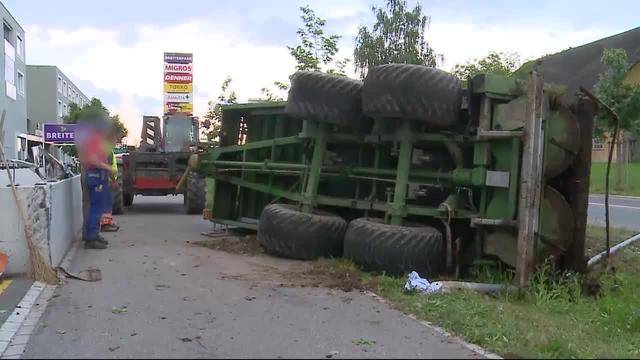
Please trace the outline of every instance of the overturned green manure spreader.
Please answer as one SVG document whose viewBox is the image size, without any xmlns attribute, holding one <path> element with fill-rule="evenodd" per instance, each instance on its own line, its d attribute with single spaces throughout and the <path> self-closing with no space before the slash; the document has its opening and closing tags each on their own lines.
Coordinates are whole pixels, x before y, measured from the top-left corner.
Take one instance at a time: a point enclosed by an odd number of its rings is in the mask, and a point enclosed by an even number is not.
<svg viewBox="0 0 640 360">
<path fill-rule="evenodd" d="M 580 270 L 584 265 L 584 242 L 588 189 L 593 107 L 586 99 L 577 98 L 574 104 L 564 104 L 534 71 L 524 80 L 493 75 L 478 75 L 464 89 L 460 81 L 445 71 L 416 65 L 392 64 L 372 68 L 363 82 L 311 71 L 293 74 L 287 102 L 226 105 L 223 110 L 221 145 L 191 159 L 190 166 L 208 178 L 207 216 L 214 222 L 257 230 L 258 238 L 267 251 L 278 256 L 300 259 L 346 256 L 365 269 L 396 274 L 417 270 L 422 276 L 459 275 L 478 259 L 493 259 L 514 267 L 526 278 L 535 265 L 552 256 L 567 267 Z"/>
</svg>

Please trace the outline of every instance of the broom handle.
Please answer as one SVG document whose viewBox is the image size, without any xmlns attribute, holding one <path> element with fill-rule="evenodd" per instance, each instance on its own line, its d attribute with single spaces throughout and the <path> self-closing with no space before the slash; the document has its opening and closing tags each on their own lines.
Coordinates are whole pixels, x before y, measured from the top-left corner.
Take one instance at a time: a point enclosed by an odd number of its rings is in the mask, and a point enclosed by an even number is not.
<svg viewBox="0 0 640 360">
<path fill-rule="evenodd" d="M 28 238 L 32 236 L 33 232 L 25 211 L 21 201 L 18 195 L 17 189 L 10 172 L 8 164 L 4 152 L 4 147 L 1 137 L 0 139 L 0 159 L 4 166 L 7 173 L 8 178 L 19 214 L 20 215 L 24 225 L 24 229 L 25 233 Z M 6 112 L 7 111 L 3 109 L 0 120 L 0 124 L 3 124 Z"/>
</svg>

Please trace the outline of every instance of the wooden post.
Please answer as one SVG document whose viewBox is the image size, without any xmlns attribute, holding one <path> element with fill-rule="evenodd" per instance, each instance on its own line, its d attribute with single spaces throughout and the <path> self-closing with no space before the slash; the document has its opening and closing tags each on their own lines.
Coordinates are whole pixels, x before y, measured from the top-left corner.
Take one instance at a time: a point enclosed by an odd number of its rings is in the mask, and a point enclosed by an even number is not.
<svg viewBox="0 0 640 360">
<path fill-rule="evenodd" d="M 547 104 L 544 100 L 542 75 L 535 70 L 530 73 L 527 91 L 526 119 L 523 142 L 523 153 L 520 183 L 520 192 L 518 206 L 518 252 L 516 264 L 516 277 L 518 286 L 523 287 L 527 286 L 533 270 L 533 264 L 535 256 L 536 240 L 536 234 L 538 230 L 540 206 L 543 188 L 543 161 L 544 139 L 543 120 Z"/>
<path fill-rule="evenodd" d="M 583 273 L 586 269 L 585 246 L 586 230 L 591 167 L 592 145 L 594 118 L 597 108 L 594 102 L 586 98 L 580 98 L 577 103 L 573 108 L 572 114 L 576 117 L 580 128 L 580 150 L 577 155 L 576 160 L 569 170 L 568 187 L 568 194 L 569 202 L 574 213 L 575 223 L 574 238 L 565 254 L 564 267 Z"/>
</svg>

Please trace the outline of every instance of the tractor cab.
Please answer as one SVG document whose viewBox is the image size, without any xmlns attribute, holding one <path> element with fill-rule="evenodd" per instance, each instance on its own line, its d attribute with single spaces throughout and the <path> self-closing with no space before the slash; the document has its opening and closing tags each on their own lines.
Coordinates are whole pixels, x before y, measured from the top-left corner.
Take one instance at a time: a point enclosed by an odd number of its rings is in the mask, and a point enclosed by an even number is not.
<svg viewBox="0 0 640 360">
<path fill-rule="evenodd" d="M 190 155 L 198 150 L 198 141 L 199 125 L 198 118 L 184 114 L 177 113 L 173 114 L 167 114 L 161 118 L 156 116 L 144 116 L 139 149 L 123 156 L 122 164 L 123 194 L 123 206 L 130 206 L 135 195 L 152 196 L 159 196 L 185 194 L 185 205 L 189 213 L 201 213 L 204 205 L 204 180 L 194 174 L 186 190 L 178 189 L 176 187 L 187 168 L 187 163 Z M 190 193 L 197 194 L 190 197 Z"/>
</svg>

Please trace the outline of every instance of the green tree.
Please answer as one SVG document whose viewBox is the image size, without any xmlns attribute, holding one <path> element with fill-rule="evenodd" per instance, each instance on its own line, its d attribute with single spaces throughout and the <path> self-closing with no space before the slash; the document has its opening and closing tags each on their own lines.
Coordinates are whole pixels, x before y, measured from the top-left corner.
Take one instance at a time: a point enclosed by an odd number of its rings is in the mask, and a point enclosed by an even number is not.
<svg viewBox="0 0 640 360">
<path fill-rule="evenodd" d="M 111 114 L 103 104 L 100 99 L 93 97 L 90 102 L 82 107 L 80 107 L 75 103 L 71 103 L 69 106 L 69 114 L 63 117 L 63 122 L 69 124 L 74 124 L 80 121 L 89 121 L 94 118 L 103 117 L 109 120 L 117 130 L 117 142 L 121 143 L 124 138 L 128 135 L 128 130 L 120 119 L 118 114 Z"/>
<path fill-rule="evenodd" d="M 640 85 L 626 82 L 625 78 L 630 66 L 627 54 L 624 49 L 605 49 L 600 60 L 605 66 L 605 71 L 600 75 L 599 80 L 595 87 L 595 94 L 618 114 L 620 123 L 621 134 L 617 141 L 618 145 L 616 153 L 616 175 L 615 186 L 616 190 L 622 190 L 622 172 L 623 164 L 628 157 L 628 143 L 625 139 L 625 132 L 630 132 L 634 134 L 640 134 Z M 601 114 L 596 118 L 595 136 L 601 136 L 612 131 L 614 125 L 609 117 Z"/>
<path fill-rule="evenodd" d="M 232 78 L 228 75 L 223 81 L 221 85 L 221 90 L 216 101 L 208 101 L 208 111 L 204 116 L 205 122 L 210 126 L 203 128 L 203 134 L 211 145 L 217 145 L 219 142 L 219 137 L 221 129 L 222 113 L 222 105 L 237 103 L 237 93 L 231 89 Z"/>
<path fill-rule="evenodd" d="M 300 8 L 303 26 L 298 29 L 297 33 L 300 39 L 300 43 L 295 46 L 287 46 L 291 54 L 297 62 L 296 69 L 300 71 L 322 71 L 328 66 L 333 63 L 336 55 L 339 50 L 337 42 L 343 37 L 335 34 L 325 34 L 326 19 L 319 18 L 309 6 L 304 6 Z M 338 62 L 336 68 L 330 68 L 327 72 L 342 73 L 348 60 L 345 59 L 340 62 Z"/>
<path fill-rule="evenodd" d="M 351 60 L 347 58 L 336 60 L 335 57 L 339 50 L 338 42 L 343 36 L 334 34 L 329 35 L 325 34 L 326 19 L 319 18 L 309 6 L 300 7 L 302 23 L 304 24 L 296 31 L 299 37 L 299 44 L 295 46 L 287 46 L 287 48 L 296 61 L 296 70 L 301 71 L 326 71 L 327 73 L 342 76 L 346 76 L 346 67 Z M 274 88 L 264 87 L 261 90 L 261 101 L 279 101 L 284 99 L 277 93 L 288 90 L 289 86 L 288 82 L 276 81 L 273 84 Z"/>
<path fill-rule="evenodd" d="M 421 5 L 417 4 L 412 11 L 408 9 L 406 0 L 387 0 L 384 8 L 373 6 L 372 10 L 377 21 L 370 29 L 365 26 L 360 26 L 355 40 L 354 57 L 354 66 L 362 77 L 366 76 L 368 69 L 377 65 L 392 63 L 418 64 L 433 67 L 437 65 L 438 60 L 442 60 L 442 56 L 436 54 L 427 41 L 425 35 L 430 23 L 430 17 L 423 15 Z"/>
<path fill-rule="evenodd" d="M 468 61 L 464 64 L 458 64 L 454 66 L 452 73 L 462 81 L 467 81 L 476 75 L 482 73 L 489 73 L 501 75 L 511 75 L 521 66 L 521 60 L 518 53 L 509 53 L 490 51 L 488 55 L 482 58 L 477 58 Z"/>
<path fill-rule="evenodd" d="M 63 117 L 63 122 L 67 124 L 74 124 L 85 121 L 91 121 L 100 118 L 106 118 L 111 122 L 117 131 L 117 135 L 116 139 L 117 143 L 122 143 L 122 141 L 128 134 L 128 130 L 120 119 L 118 114 L 111 114 L 99 98 L 93 97 L 90 102 L 81 107 L 74 103 L 69 103 L 69 111 L 67 115 Z M 77 155 L 75 148 L 75 146 L 62 147 L 66 153 L 73 156 Z"/>
<path fill-rule="evenodd" d="M 263 87 L 260 91 L 262 96 L 260 100 L 265 102 L 278 101 L 283 101 L 284 99 L 276 93 L 277 89 L 275 91 L 268 87 Z M 276 81 L 272 84 L 280 91 L 285 91 L 289 89 L 289 85 L 283 82 Z"/>
</svg>

